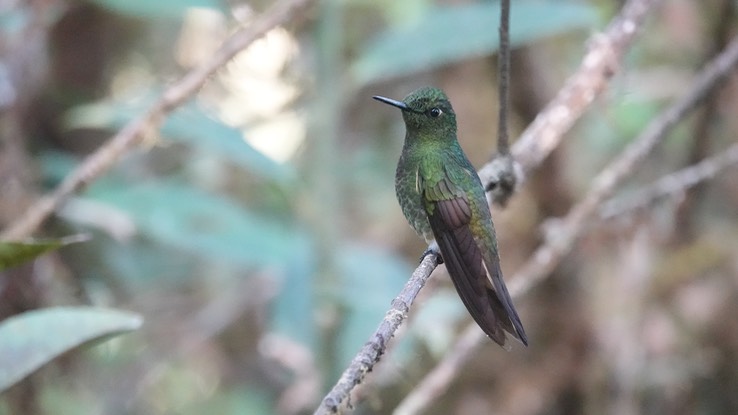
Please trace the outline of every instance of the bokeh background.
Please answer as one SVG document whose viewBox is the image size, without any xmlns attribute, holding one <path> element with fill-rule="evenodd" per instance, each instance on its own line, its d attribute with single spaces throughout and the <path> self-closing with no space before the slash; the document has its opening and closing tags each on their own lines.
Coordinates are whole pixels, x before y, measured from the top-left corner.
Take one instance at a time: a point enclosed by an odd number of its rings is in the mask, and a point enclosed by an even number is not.
<svg viewBox="0 0 738 415">
<path fill-rule="evenodd" d="M 447 90 L 458 116 L 460 142 L 477 168 L 494 154 L 498 103 L 496 61 L 497 1 L 327 0 L 318 2 L 296 20 L 272 30 L 220 70 L 201 91 L 109 172 L 67 202 L 36 236 L 92 235 L 91 241 L 66 248 L 0 274 L 0 318 L 51 305 L 91 304 L 135 311 L 145 316 L 144 328 L 106 343 L 69 352 L 0 396 L 0 414 L 310 414 L 378 324 L 426 248 L 407 225 L 395 200 L 393 176 L 405 132 L 399 112 L 370 99 L 376 94 L 400 99 L 420 85 L 435 85 Z M 492 343 L 480 348 L 428 414 L 602 414 L 738 414 L 738 170 L 732 167 L 713 180 L 627 217 L 594 223 L 559 267 L 530 293 L 515 300 L 531 342 L 506 352 Z M 0 226 L 8 226 L 117 130 L 150 106 L 168 84 L 211 55 L 229 34 L 255 20 L 273 2 L 229 0 L 4 0 L 0 2 Z M 687 89 L 696 71 L 738 31 L 735 0 L 668 0 L 650 18 L 607 91 L 504 208 L 493 208 L 505 274 L 512 275 L 541 241 L 544 221 L 562 216 L 586 192 L 594 175 L 635 137 L 655 115 Z M 622 3 L 615 0 L 516 0 L 512 10 L 511 123 L 514 137 L 529 123 L 579 65 L 589 36 L 605 27 Z M 470 319 L 440 266 L 382 361 L 354 396 L 355 414 L 389 414 L 447 351 Z M 621 191 L 627 193 L 731 145 L 738 135 L 738 77 L 734 76 L 647 158 Z"/>
</svg>

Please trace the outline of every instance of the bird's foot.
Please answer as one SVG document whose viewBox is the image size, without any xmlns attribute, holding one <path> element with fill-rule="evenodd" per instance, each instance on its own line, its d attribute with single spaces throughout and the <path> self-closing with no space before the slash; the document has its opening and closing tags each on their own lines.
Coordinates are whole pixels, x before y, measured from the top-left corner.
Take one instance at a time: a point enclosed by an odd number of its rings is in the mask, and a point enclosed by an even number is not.
<svg viewBox="0 0 738 415">
<path fill-rule="evenodd" d="M 420 262 L 422 262 L 425 257 L 429 255 L 435 255 L 437 262 L 438 266 L 439 265 L 444 263 L 444 261 L 438 245 L 434 240 L 429 246 L 423 253 L 420 258 Z"/>
</svg>

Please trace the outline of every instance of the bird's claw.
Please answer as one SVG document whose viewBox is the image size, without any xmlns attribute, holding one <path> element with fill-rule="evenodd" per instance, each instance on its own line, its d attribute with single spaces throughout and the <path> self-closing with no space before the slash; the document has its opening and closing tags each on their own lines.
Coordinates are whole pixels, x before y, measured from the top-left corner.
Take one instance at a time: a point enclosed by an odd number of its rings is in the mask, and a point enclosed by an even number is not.
<svg viewBox="0 0 738 415">
<path fill-rule="evenodd" d="M 420 258 L 421 263 L 425 257 L 429 255 L 435 255 L 438 265 L 443 264 L 444 262 L 440 249 L 437 243 L 434 240 L 423 253 Z"/>
</svg>

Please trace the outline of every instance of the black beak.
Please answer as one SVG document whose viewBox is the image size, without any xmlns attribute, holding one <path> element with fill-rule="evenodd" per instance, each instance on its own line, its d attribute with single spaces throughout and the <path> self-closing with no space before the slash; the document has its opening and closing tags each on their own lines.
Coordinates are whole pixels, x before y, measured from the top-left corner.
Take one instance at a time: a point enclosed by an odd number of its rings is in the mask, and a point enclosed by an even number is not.
<svg viewBox="0 0 738 415">
<path fill-rule="evenodd" d="M 373 99 L 377 100 L 384 103 L 394 106 L 403 110 L 407 110 L 411 111 L 413 110 L 409 107 L 403 102 L 384 97 L 380 96 L 373 96 Z"/>
</svg>

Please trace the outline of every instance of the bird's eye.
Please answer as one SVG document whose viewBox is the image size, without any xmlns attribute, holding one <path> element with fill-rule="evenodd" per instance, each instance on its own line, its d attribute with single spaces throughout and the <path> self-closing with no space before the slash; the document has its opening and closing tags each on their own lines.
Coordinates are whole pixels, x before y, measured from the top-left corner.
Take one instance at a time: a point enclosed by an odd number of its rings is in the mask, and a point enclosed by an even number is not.
<svg viewBox="0 0 738 415">
<path fill-rule="evenodd" d="M 431 117 L 436 118 L 440 116 L 443 112 L 441 109 L 437 108 L 433 108 L 429 110 L 428 113 Z"/>
</svg>

